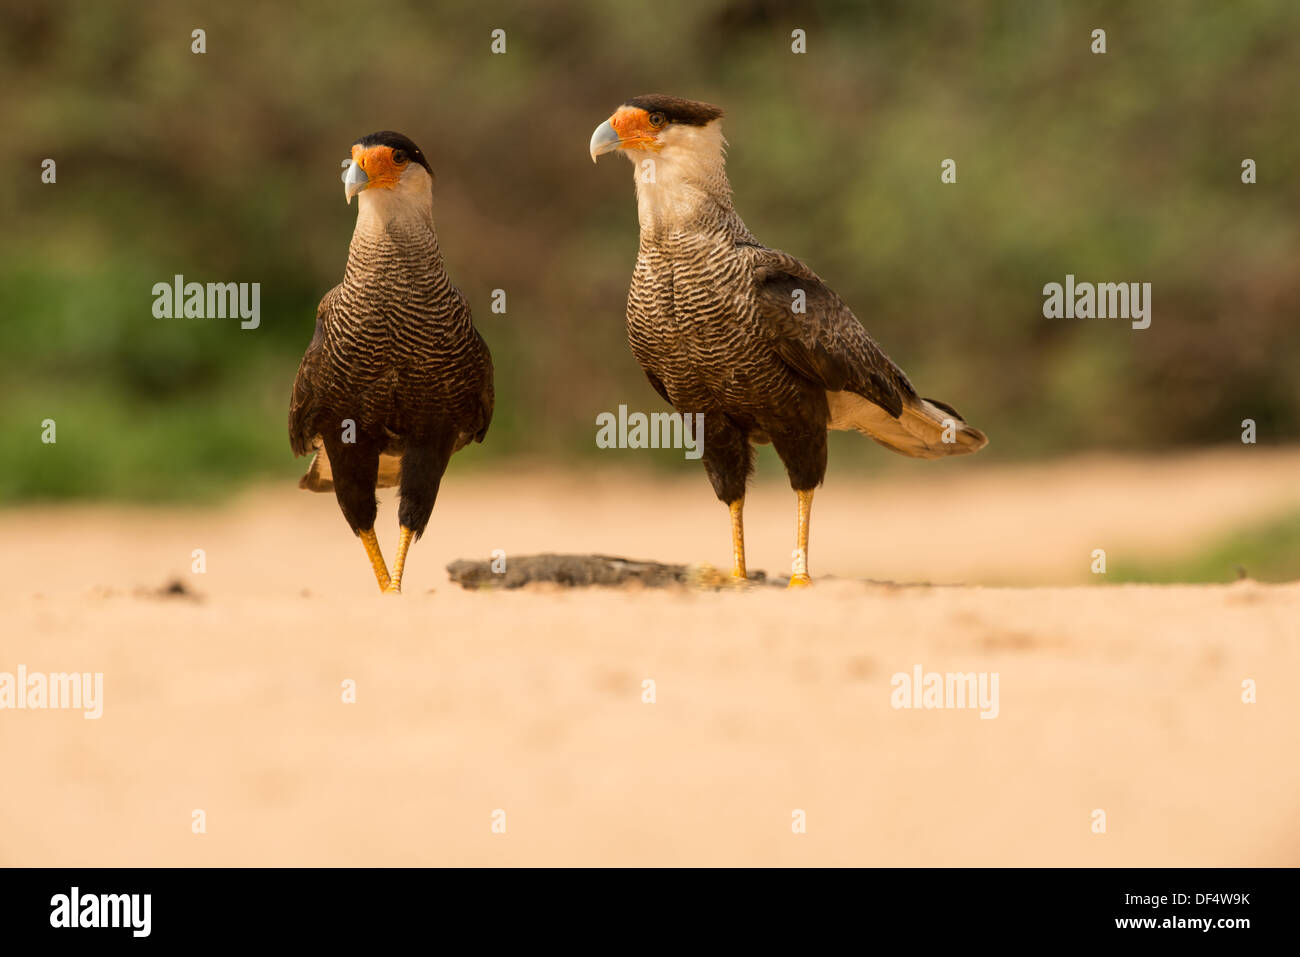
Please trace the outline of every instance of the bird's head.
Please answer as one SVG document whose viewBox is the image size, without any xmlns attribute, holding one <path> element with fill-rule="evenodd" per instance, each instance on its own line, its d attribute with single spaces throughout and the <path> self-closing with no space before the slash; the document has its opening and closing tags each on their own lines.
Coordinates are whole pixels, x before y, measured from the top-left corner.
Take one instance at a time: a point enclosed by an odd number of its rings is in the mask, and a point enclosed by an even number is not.
<svg viewBox="0 0 1300 957">
<path fill-rule="evenodd" d="M 660 94 L 650 94 L 629 99 L 593 132 L 589 148 L 593 163 L 603 154 L 622 149 L 635 164 L 639 154 L 661 155 L 668 158 L 684 151 L 707 149 L 721 150 L 722 144 L 719 121 L 723 114 L 721 109 L 706 103 Z"/>
<path fill-rule="evenodd" d="M 407 136 L 391 131 L 380 131 L 360 138 L 352 145 L 350 158 L 343 161 L 342 181 L 345 187 L 345 198 L 349 205 L 353 197 L 364 191 L 377 195 L 374 191 L 391 191 L 393 196 L 428 197 L 432 192 L 432 171 L 422 151 Z"/>
</svg>

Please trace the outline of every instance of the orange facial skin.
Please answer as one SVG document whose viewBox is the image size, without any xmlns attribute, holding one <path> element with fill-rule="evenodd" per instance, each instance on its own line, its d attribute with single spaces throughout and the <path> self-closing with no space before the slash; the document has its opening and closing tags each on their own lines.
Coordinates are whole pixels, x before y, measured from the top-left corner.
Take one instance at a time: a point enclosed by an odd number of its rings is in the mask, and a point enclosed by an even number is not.
<svg viewBox="0 0 1300 957">
<path fill-rule="evenodd" d="M 619 149 L 633 149 L 659 151 L 663 146 L 658 140 L 658 135 L 667 122 L 656 125 L 652 122 L 652 114 L 642 108 L 632 107 L 622 107 L 610 117 L 609 123 L 620 136 Z M 662 114 L 653 114 L 653 116 L 662 119 Z"/>
<path fill-rule="evenodd" d="M 393 161 L 393 147 L 382 145 L 364 147 L 358 144 L 352 147 L 351 154 L 353 161 L 357 163 L 366 174 L 368 181 L 367 188 L 395 188 L 403 171 L 410 162 L 409 157 L 399 164 Z"/>
</svg>

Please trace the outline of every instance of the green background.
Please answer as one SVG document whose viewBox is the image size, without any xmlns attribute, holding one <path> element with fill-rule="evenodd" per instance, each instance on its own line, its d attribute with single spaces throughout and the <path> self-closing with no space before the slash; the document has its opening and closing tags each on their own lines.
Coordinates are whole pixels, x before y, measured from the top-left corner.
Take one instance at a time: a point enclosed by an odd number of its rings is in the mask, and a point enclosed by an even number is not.
<svg viewBox="0 0 1300 957">
<path fill-rule="evenodd" d="M 777 2 L 352 3 L 4 3 L 0 48 L 0 93 L 6 138 L 0 268 L 0 502 L 78 498 L 188 500 L 216 498 L 258 478 L 296 478 L 285 427 L 288 392 L 321 295 L 340 279 L 356 209 L 344 204 L 338 165 L 357 136 L 392 127 L 420 143 L 436 169 L 435 214 L 452 278 L 466 293 L 496 362 L 497 415 L 485 446 L 465 453 L 462 467 L 485 468 L 519 455 L 581 465 L 597 457 L 594 420 L 600 410 L 662 408 L 626 349 L 622 314 L 638 236 L 629 165 L 612 157 L 593 168 L 586 151 L 591 130 L 628 96 L 664 91 L 722 105 L 737 206 L 759 239 L 806 259 L 844 298 L 923 392 L 952 403 L 992 437 L 989 459 L 1026 460 L 1100 449 L 1139 452 L 1239 442 L 1241 419 L 1257 421 L 1261 446 L 1294 441 L 1300 433 L 1299 123 L 1300 5 L 1292 2 L 903 2 L 800 4 Z M 234 320 L 153 319 L 151 286 L 178 273 L 193 281 L 261 282 L 261 328 L 244 332 Z M 1043 319 L 1043 284 L 1077 280 L 1153 283 L 1152 328 L 1136 333 L 1123 321 Z M 864 472 L 890 466 L 871 442 L 834 435 L 832 461 Z M 679 453 L 627 454 L 622 465 L 682 468 Z M 1258 184 L 1240 182 L 1243 158 L 1258 161 Z M 57 160 L 57 184 L 40 183 L 41 160 Z M 939 182 L 944 158 L 957 160 L 957 185 Z M 191 54 L 191 30 L 206 29 L 207 54 Z M 492 29 L 507 31 L 507 54 L 490 53 Z M 45 418 L 57 420 L 57 445 L 39 442 Z M 1106 29 L 1108 53 L 1092 54 L 1090 32 Z M 494 288 L 508 293 L 506 315 L 488 309 Z M 794 28 L 807 31 L 807 54 L 790 53 Z"/>
</svg>

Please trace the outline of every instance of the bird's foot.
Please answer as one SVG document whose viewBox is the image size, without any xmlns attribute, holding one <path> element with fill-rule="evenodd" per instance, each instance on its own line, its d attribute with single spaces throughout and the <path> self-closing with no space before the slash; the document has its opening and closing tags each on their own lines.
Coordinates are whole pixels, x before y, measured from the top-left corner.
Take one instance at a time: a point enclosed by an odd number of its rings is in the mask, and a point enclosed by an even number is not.
<svg viewBox="0 0 1300 957">
<path fill-rule="evenodd" d="M 360 531 L 358 534 L 365 548 L 373 569 L 379 587 L 382 592 L 388 589 L 391 580 L 373 528 Z"/>
<path fill-rule="evenodd" d="M 401 585 L 407 553 L 415 533 L 409 528 L 401 525 L 398 549 L 393 568 L 391 580 L 384 589 L 385 594 L 401 594 Z"/>
<path fill-rule="evenodd" d="M 796 588 L 808 587 L 812 585 L 812 581 L 809 575 L 805 572 L 800 572 L 792 574 L 787 587 L 791 589 Z"/>
</svg>

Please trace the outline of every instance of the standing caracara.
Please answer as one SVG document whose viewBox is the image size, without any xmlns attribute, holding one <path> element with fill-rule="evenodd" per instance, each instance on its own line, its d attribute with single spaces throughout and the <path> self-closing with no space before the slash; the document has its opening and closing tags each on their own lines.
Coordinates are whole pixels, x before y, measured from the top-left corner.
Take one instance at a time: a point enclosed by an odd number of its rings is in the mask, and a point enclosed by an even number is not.
<svg viewBox="0 0 1300 957">
<path fill-rule="evenodd" d="M 291 446 L 297 456 L 316 451 L 300 488 L 334 492 L 344 517 L 365 546 L 381 590 L 399 594 L 407 549 L 425 531 L 449 457 L 469 442 L 483 440 L 493 412 L 493 370 L 489 350 L 473 326 L 467 301 L 447 277 L 435 232 L 432 209 L 432 171 L 422 151 L 406 136 L 385 130 L 356 140 L 342 175 L 347 202 L 358 195 L 358 214 L 342 283 L 326 293 L 318 308 L 314 334 L 294 381 L 288 422 Z M 391 579 L 374 532 L 377 487 L 400 487 L 400 539 Z"/>
<path fill-rule="evenodd" d="M 654 389 L 680 413 L 704 413 L 703 463 L 718 498 L 730 507 L 735 580 L 746 578 L 742 513 L 747 482 L 755 464 L 752 443 L 771 442 L 785 466 L 797 498 L 797 538 L 790 587 L 810 584 L 807 563 L 809 513 L 814 489 L 823 482 L 827 461 L 827 429 L 857 430 L 897 453 L 927 459 L 978 451 L 988 440 L 946 403 L 919 397 L 903 372 L 878 347 L 845 303 L 802 261 L 758 242 L 734 209 L 726 173 L 720 108 L 663 94 L 630 99 L 595 130 L 590 142 L 590 157 L 621 149 L 633 163 L 640 228 L 639 252 L 628 298 L 627 325 L 630 347 Z"/>
</svg>

